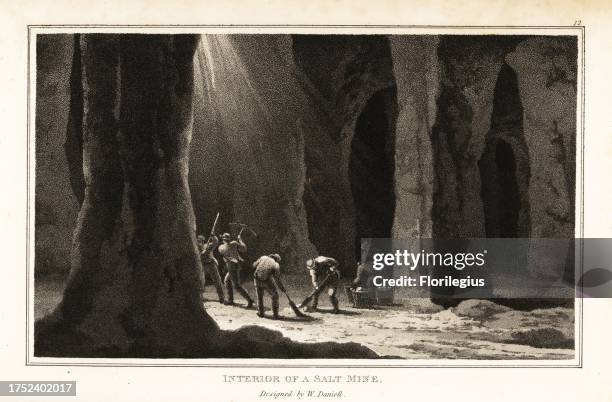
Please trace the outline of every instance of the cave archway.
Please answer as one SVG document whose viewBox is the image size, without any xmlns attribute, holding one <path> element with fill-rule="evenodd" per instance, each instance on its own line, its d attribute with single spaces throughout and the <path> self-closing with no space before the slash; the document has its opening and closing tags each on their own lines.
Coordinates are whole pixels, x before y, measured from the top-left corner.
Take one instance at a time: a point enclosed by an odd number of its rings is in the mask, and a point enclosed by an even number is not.
<svg viewBox="0 0 612 402">
<path fill-rule="evenodd" d="M 383 153 L 374 143 L 375 151 L 369 150 L 369 141 L 377 141 L 383 137 L 382 148 L 391 151 L 394 141 L 388 141 L 395 124 L 395 89 L 384 90 L 396 86 L 389 38 L 384 35 L 292 35 L 292 47 L 297 76 L 311 99 L 317 115 L 315 124 L 308 123 L 308 119 L 304 119 L 304 160 L 305 170 L 303 200 L 308 228 L 309 239 L 318 254 L 332 256 L 339 261 L 343 276 L 350 277 L 355 274 L 358 255 L 358 237 L 382 232 L 382 236 L 389 237 L 391 224 L 382 224 L 383 230 L 372 228 L 372 219 L 365 216 L 375 216 L 379 211 L 371 211 L 373 202 L 365 200 L 370 196 L 366 192 L 376 191 L 380 184 L 386 189 L 383 199 L 389 199 L 390 183 L 393 167 L 388 165 L 389 157 L 384 157 L 384 167 L 368 161 L 371 155 Z M 375 184 L 375 189 L 367 190 L 368 174 L 368 169 L 375 171 L 384 170 L 384 182 Z M 376 118 L 371 117 L 378 114 L 389 120 L 382 129 L 376 129 Z M 390 217 L 394 209 L 392 204 L 384 214 Z M 387 103 L 378 111 L 374 110 L 379 102 Z M 388 217 L 377 217 L 383 221 L 391 222 Z"/>
<path fill-rule="evenodd" d="M 367 102 L 357 120 L 351 146 L 348 170 L 350 186 L 354 204 L 355 218 L 355 258 L 359 259 L 361 238 L 375 237 L 382 238 L 391 237 L 395 205 L 394 179 L 395 161 L 395 123 L 397 116 L 397 95 L 396 86 L 377 91 Z"/>
<path fill-rule="evenodd" d="M 516 74 L 510 66 L 504 64 L 500 70 L 495 88 L 490 130 L 487 135 L 485 149 L 479 163 L 481 183 L 481 191 L 485 220 L 485 232 L 487 237 L 496 238 L 513 238 L 529 236 L 529 201 L 528 194 L 530 170 L 528 153 L 523 130 L 523 111 Z"/>
</svg>

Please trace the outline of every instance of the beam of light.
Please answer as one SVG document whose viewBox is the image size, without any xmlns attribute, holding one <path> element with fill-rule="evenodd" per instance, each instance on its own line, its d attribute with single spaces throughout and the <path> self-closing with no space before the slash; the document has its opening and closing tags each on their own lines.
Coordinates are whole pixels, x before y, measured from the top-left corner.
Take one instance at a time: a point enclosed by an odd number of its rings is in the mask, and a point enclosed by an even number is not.
<svg viewBox="0 0 612 402">
<path fill-rule="evenodd" d="M 203 108 L 197 108 L 207 115 L 204 121 L 214 121 L 219 130 L 215 135 L 223 135 L 232 150 L 232 160 L 227 162 L 235 167 L 240 175 L 247 174 L 252 182 L 256 183 L 255 188 L 263 189 L 275 179 L 272 175 L 272 163 L 265 148 L 270 136 L 278 131 L 277 123 L 270 116 L 269 109 L 271 100 L 266 93 L 269 89 L 267 85 L 275 84 L 259 74 L 266 74 L 262 69 L 261 61 L 245 54 L 248 50 L 248 39 L 235 35 L 202 35 L 194 62 L 194 78 L 195 90 L 202 96 L 196 97 L 204 102 Z M 264 194 L 250 194 L 257 199 Z"/>
<path fill-rule="evenodd" d="M 250 127 L 252 133 L 266 132 L 261 129 L 270 129 L 271 118 L 264 99 L 253 83 L 255 78 L 234 44 L 234 38 L 230 35 L 202 35 L 197 52 L 197 59 L 195 72 L 197 89 L 204 93 L 209 105 L 225 122 L 242 127 Z"/>
<path fill-rule="evenodd" d="M 247 145 L 253 153 L 256 146 L 259 155 L 264 155 L 265 134 L 273 132 L 274 128 L 265 97 L 260 92 L 266 88 L 257 88 L 258 78 L 254 69 L 258 60 L 245 60 L 240 53 L 240 47 L 235 43 L 240 39 L 231 35 L 203 35 L 197 50 L 197 59 L 195 66 L 196 90 L 201 91 L 211 112 L 223 126 L 227 138 L 231 144 L 235 144 L 242 149 Z"/>
</svg>

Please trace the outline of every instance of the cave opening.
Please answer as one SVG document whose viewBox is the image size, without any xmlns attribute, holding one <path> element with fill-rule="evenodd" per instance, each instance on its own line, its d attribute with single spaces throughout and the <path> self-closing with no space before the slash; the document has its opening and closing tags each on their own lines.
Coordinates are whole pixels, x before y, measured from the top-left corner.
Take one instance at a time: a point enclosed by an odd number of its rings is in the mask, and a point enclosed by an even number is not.
<svg viewBox="0 0 612 402">
<path fill-rule="evenodd" d="M 520 207 L 520 200 L 518 194 L 518 185 L 516 175 L 516 162 L 512 148 L 505 140 L 498 139 L 492 147 L 494 151 L 489 164 L 491 168 L 484 168 L 485 164 L 481 164 L 482 189 L 483 204 L 485 215 L 485 232 L 488 237 L 517 237 L 518 231 L 518 219 Z"/>
<path fill-rule="evenodd" d="M 359 261 L 360 255 L 361 238 L 390 238 L 391 234 L 395 209 L 394 175 L 395 163 L 395 123 L 397 116 L 397 88 L 393 86 L 377 92 L 369 99 L 357 120 L 351 146 L 348 171 L 350 186 L 354 204 L 355 218 L 355 258 Z"/>
<path fill-rule="evenodd" d="M 491 128 L 487 135 L 486 146 L 479 164 L 481 183 L 481 194 L 483 205 L 485 221 L 485 233 L 488 238 L 513 238 L 529 236 L 529 207 L 528 192 L 530 171 L 528 154 L 523 129 L 523 111 L 516 74 L 510 66 L 504 64 L 500 70 L 494 92 L 493 108 L 491 119 Z"/>
<path fill-rule="evenodd" d="M 308 229 L 308 236 L 317 253 L 338 258 L 343 276 L 350 277 L 355 274 L 362 236 L 390 236 L 395 200 L 393 189 L 393 156 L 396 107 L 395 81 L 389 38 L 383 35 L 292 35 L 293 57 L 297 71 L 296 75 L 311 98 L 320 118 L 315 127 L 304 136 L 304 156 L 305 174 L 303 199 Z"/>
</svg>

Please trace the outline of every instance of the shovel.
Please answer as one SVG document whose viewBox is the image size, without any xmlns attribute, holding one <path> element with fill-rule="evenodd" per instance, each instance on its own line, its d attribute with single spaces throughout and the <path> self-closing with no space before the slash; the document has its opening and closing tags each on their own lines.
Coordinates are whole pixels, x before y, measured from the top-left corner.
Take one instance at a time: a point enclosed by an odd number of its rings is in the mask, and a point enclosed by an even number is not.
<svg viewBox="0 0 612 402">
<path fill-rule="evenodd" d="M 310 303 L 314 296 L 322 291 L 324 287 L 330 279 L 333 274 L 334 273 L 329 273 L 317 287 L 299 304 L 299 308 L 304 307 L 309 303 Z"/>
<path fill-rule="evenodd" d="M 289 304 L 294 313 L 297 317 L 304 318 L 308 317 L 307 315 L 303 314 L 289 296 L 286 291 L 283 291 L 283 293 L 287 298 Z"/>
</svg>

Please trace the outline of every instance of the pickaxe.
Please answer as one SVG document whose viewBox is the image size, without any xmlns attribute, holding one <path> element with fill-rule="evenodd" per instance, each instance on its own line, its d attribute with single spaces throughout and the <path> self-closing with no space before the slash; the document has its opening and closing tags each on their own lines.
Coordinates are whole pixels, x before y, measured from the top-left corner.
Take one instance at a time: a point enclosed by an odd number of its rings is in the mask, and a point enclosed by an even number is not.
<svg viewBox="0 0 612 402">
<path fill-rule="evenodd" d="M 215 233 L 216 228 L 220 214 L 219 211 L 216 215 L 212 228 L 210 234 L 209 239 L 212 238 L 212 237 Z"/>
<path fill-rule="evenodd" d="M 237 226 L 241 228 L 241 233 L 245 228 L 255 236 L 257 237 L 257 233 L 253 230 L 247 225 L 242 223 L 241 223 L 232 222 L 228 224 L 231 226 Z"/>
</svg>

